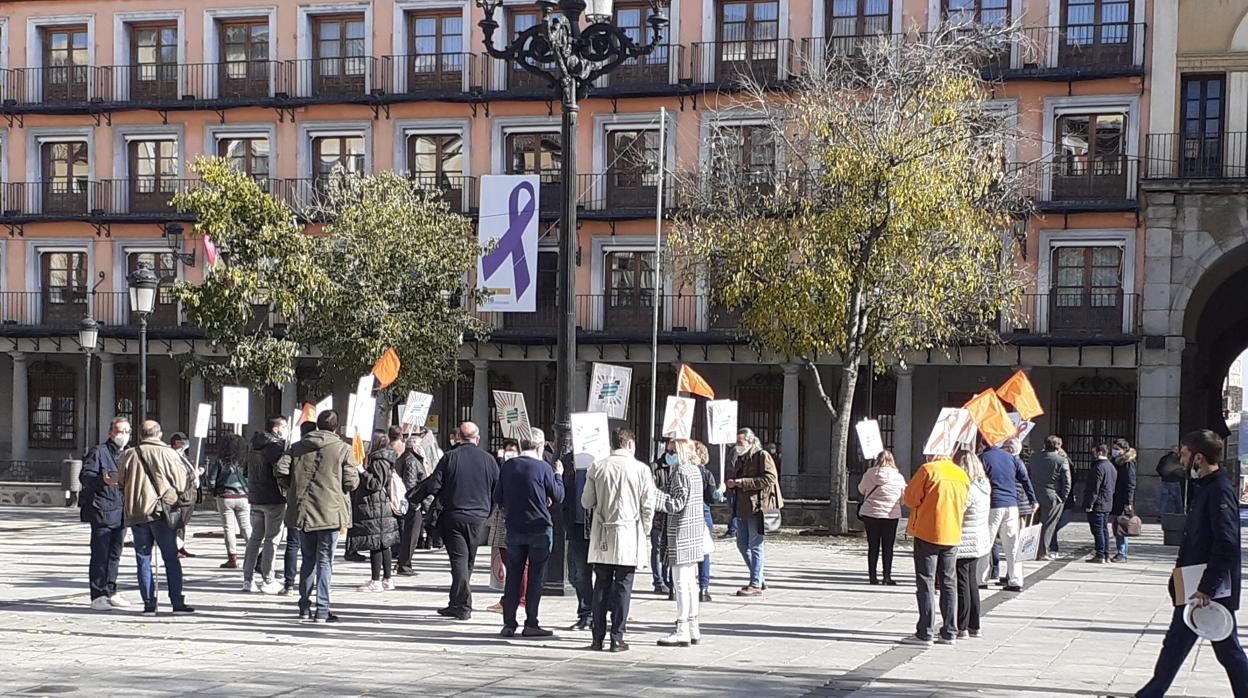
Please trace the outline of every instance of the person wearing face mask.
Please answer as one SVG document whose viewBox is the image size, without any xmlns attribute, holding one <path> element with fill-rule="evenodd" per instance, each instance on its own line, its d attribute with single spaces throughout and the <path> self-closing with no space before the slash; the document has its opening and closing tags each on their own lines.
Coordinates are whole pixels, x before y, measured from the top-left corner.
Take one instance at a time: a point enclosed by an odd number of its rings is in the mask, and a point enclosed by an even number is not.
<svg viewBox="0 0 1248 698">
<path fill-rule="evenodd" d="M 1211 431 L 1202 429 L 1187 434 L 1181 439 L 1180 460 L 1193 479 L 1190 507 L 1176 561 L 1176 567 L 1205 564 L 1205 570 L 1194 593 L 1187 599 L 1174 599 L 1177 603 L 1150 681 L 1135 694 L 1136 698 L 1163 698 L 1199 639 L 1184 621 L 1185 606 L 1190 602 L 1205 608 L 1212 603 L 1221 604 L 1230 614 L 1231 635 L 1211 645 L 1216 658 L 1226 671 L 1234 698 L 1248 698 L 1248 660 L 1237 636 L 1235 613 L 1239 607 L 1242 583 L 1242 558 L 1239 507 L 1232 478 L 1220 467 L 1224 446 L 1222 440 Z M 1221 598 L 1212 598 L 1223 584 L 1229 585 L 1230 594 Z M 1171 580 L 1170 593 L 1173 599 L 1175 589 Z"/>
<path fill-rule="evenodd" d="M 81 521 L 89 524 L 91 528 L 89 574 L 91 609 L 97 611 L 107 611 L 131 606 L 130 602 L 117 592 L 116 583 L 126 530 L 123 524 L 123 497 L 121 488 L 116 482 L 118 475 L 118 459 L 131 440 L 131 425 L 125 417 L 116 417 L 111 423 L 108 439 L 103 443 L 91 448 L 84 459 L 80 477 L 82 488 L 79 499 Z"/>
<path fill-rule="evenodd" d="M 736 492 L 736 516 L 740 519 L 737 537 L 738 549 L 749 570 L 749 584 L 736 591 L 737 596 L 755 597 L 761 596 L 766 587 L 764 572 L 764 534 L 763 509 L 780 509 L 783 505 L 777 469 L 769 454 L 760 448 L 758 439 L 750 429 L 744 428 L 737 432 L 737 453 L 732 476 L 725 483 L 726 488 Z"/>
<path fill-rule="evenodd" d="M 1095 546 L 1093 555 L 1085 562 L 1103 564 L 1109 562 L 1110 558 L 1108 550 L 1108 527 L 1110 512 L 1113 507 L 1113 497 L 1116 490 L 1116 471 L 1109 457 L 1109 447 L 1102 444 L 1093 448 L 1094 462 L 1086 479 L 1083 498 L 1084 506 L 1092 532 Z"/>
<path fill-rule="evenodd" d="M 175 432 L 170 438 L 169 443 L 185 464 L 190 478 L 196 491 L 195 497 L 184 506 L 181 523 L 176 532 L 176 537 L 178 548 L 178 557 L 183 559 L 195 556 L 186 549 L 186 528 L 193 515 L 195 506 L 200 501 L 199 482 L 200 474 L 190 460 L 187 454 L 189 447 L 189 443 L 185 434 L 181 432 Z"/>
<path fill-rule="evenodd" d="M 672 590 L 668 582 L 670 573 L 665 563 L 666 557 L 666 514 L 656 510 L 650 535 L 651 543 L 651 565 L 654 593 L 672 597 Z M 675 443 L 670 440 L 666 443 L 665 449 L 653 465 L 651 470 L 653 481 L 656 491 L 665 491 L 672 468 L 679 464 Z"/>
<path fill-rule="evenodd" d="M 242 592 L 262 591 L 267 594 L 275 594 L 281 591 L 284 585 L 274 577 L 274 545 L 283 528 L 286 500 L 278 486 L 274 467 L 285 451 L 288 438 L 288 422 L 284 416 L 270 416 L 267 421 L 265 431 L 253 434 L 247 465 L 251 531 L 245 550 Z M 257 561 L 263 584 L 254 581 L 254 575 L 257 570 Z"/>
<path fill-rule="evenodd" d="M 1137 475 L 1136 452 L 1126 439 L 1120 438 L 1114 441 L 1110 452 L 1116 471 L 1116 480 L 1111 517 L 1116 545 L 1116 552 L 1111 562 L 1125 562 L 1128 558 L 1129 538 L 1123 535 L 1116 523 L 1118 516 L 1125 515 L 1130 516 L 1134 514 L 1134 500 L 1136 489 Z"/>
</svg>

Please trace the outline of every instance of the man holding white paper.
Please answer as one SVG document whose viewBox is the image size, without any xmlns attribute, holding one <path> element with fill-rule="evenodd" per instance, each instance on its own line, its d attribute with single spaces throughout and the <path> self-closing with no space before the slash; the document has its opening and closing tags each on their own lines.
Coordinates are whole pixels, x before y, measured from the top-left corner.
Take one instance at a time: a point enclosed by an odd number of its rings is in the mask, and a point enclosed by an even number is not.
<svg viewBox="0 0 1248 698">
<path fill-rule="evenodd" d="M 1174 598 L 1176 591 L 1172 577 L 1171 594 L 1177 604 L 1151 679 L 1137 694 L 1137 698 L 1163 698 L 1198 639 L 1185 620 L 1185 607 L 1190 604 L 1205 607 L 1219 603 L 1230 615 L 1230 635 L 1212 642 L 1213 652 L 1226 671 L 1234 698 L 1248 698 L 1248 659 L 1237 637 L 1234 611 L 1238 610 L 1241 590 L 1241 559 L 1239 510 L 1235 487 L 1220 466 L 1223 450 L 1223 441 L 1210 430 L 1197 430 L 1181 438 L 1181 463 L 1194 480 L 1193 493 L 1175 568 L 1204 565 L 1205 569 L 1194 592 L 1185 591 L 1191 599 Z M 1218 589 L 1229 584 L 1230 593 L 1223 596 Z"/>
</svg>

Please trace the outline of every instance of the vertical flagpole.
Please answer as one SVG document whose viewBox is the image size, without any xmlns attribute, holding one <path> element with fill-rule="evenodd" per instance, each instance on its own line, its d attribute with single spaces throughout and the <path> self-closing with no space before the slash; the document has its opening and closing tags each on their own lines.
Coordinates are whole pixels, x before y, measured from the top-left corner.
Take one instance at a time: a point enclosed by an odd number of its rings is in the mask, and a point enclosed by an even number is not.
<svg viewBox="0 0 1248 698">
<path fill-rule="evenodd" d="M 658 336 L 660 316 L 660 307 L 662 303 L 662 220 L 663 216 L 666 147 L 665 141 L 666 123 L 666 108 L 661 106 L 659 137 L 659 176 L 657 187 L 655 230 L 655 284 L 653 308 L 651 347 L 652 351 L 650 385 L 651 461 L 657 457 L 658 434 L 654 433 L 657 423 L 656 416 L 657 404 L 657 364 Z"/>
</svg>

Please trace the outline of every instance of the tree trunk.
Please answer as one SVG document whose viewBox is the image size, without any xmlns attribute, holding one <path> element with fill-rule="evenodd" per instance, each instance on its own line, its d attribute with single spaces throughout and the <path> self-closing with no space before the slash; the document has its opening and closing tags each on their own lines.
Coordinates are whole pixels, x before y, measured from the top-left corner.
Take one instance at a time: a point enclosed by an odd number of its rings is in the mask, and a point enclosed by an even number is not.
<svg viewBox="0 0 1248 698">
<path fill-rule="evenodd" d="M 858 367 L 856 363 L 842 367 L 840 384 L 838 388 L 838 404 L 839 418 L 834 421 L 831 454 L 830 482 L 831 530 L 833 534 L 842 534 L 849 531 L 849 523 L 847 509 L 847 461 L 849 454 L 848 436 L 852 423 L 852 413 L 853 401 L 858 375 Z"/>
</svg>

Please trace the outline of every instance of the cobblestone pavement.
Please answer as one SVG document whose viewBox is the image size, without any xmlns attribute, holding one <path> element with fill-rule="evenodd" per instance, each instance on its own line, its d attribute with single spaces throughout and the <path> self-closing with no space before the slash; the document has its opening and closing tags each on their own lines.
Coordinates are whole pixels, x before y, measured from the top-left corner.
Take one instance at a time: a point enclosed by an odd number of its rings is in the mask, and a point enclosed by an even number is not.
<svg viewBox="0 0 1248 698">
<path fill-rule="evenodd" d="M 1134 545 L 1131 562 L 1110 567 L 1084 565 L 1080 557 L 1031 569 L 1024 593 L 989 592 L 985 639 L 923 650 L 899 646 L 896 641 L 914 630 L 913 589 L 907 552 L 899 548 L 897 588 L 865 585 L 864 543 L 788 536 L 767 543 L 767 595 L 760 599 L 736 599 L 731 592 L 744 582 L 742 564 L 731 541 L 717 542 L 712 603 L 703 606 L 704 643 L 690 649 L 661 649 L 653 643 L 669 629 L 673 604 L 649 592 L 648 576 L 638 575 L 630 625 L 630 653 L 587 653 L 588 633 L 561 630 L 552 640 L 498 638 L 502 618 L 483 609 L 498 595 L 485 587 L 485 572 L 478 572 L 473 619 L 462 623 L 437 617 L 450 577 L 441 551 L 422 552 L 416 559 L 417 578 L 399 578 L 400 589 L 382 594 L 359 594 L 353 589 L 368 576 L 368 564 L 335 563 L 334 608 L 344 621 L 337 627 L 299 623 L 294 599 L 241 593 L 239 571 L 216 569 L 224 554 L 221 539 L 195 538 L 189 547 L 200 556 L 186 562 L 188 602 L 199 610 L 193 617 L 142 617 L 136 612 L 91 612 L 86 584 L 88 528 L 69 510 L 0 508 L 0 655 L 3 659 L 2 695 L 112 695 L 347 696 L 497 696 L 596 695 L 865 697 L 870 696 L 1091 696 L 1130 693 L 1147 679 L 1170 614 L 1164 588 L 1174 549 L 1162 547 L 1155 526 Z M 1206 644 L 1176 684 L 1173 695 L 1228 697 L 1226 678 Z M 563 629 L 573 621 L 574 599 L 547 596 L 542 603 L 543 625 Z M 138 606 L 132 551 L 123 554 L 120 587 Z M 203 534 L 219 523 L 214 514 L 198 513 L 191 530 Z M 1084 526 L 1065 530 L 1076 547 L 1087 536 Z"/>
</svg>

